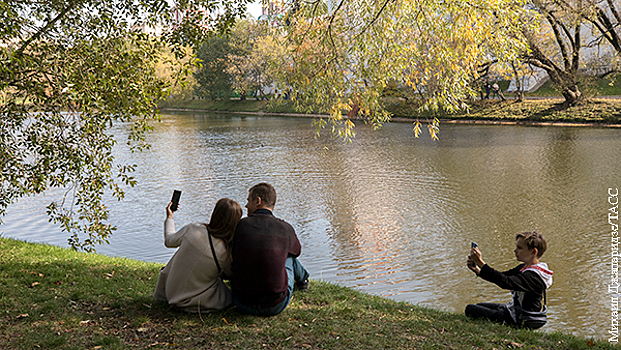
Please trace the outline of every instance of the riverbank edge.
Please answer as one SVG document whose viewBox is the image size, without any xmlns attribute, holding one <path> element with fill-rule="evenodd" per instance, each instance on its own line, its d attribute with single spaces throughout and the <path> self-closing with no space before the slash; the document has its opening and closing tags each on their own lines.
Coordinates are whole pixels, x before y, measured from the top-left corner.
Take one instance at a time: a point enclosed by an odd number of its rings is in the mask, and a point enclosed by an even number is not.
<svg viewBox="0 0 621 350">
<path fill-rule="evenodd" d="M 194 315 L 172 311 L 165 303 L 153 300 L 152 296 L 161 264 L 144 262 L 131 259 L 76 252 L 66 248 L 0 237 L 0 283 L 4 295 L 0 296 L 0 307 L 3 313 L 0 319 L 0 349 L 58 348 L 67 349 L 191 349 L 200 348 L 223 349 L 239 348 L 250 349 L 391 349 L 415 348 L 486 349 L 512 348 L 533 349 L 616 349 L 605 340 L 587 339 L 557 332 L 550 333 L 517 329 L 487 322 L 470 320 L 461 314 L 441 311 L 370 295 L 323 281 L 312 280 L 308 293 L 295 292 L 290 306 L 280 315 L 268 318 L 240 315 L 231 309 L 210 314 Z"/>
<path fill-rule="evenodd" d="M 536 126 L 574 127 L 591 127 L 614 128 L 621 128 L 621 124 L 601 122 L 582 122 L 540 121 L 513 119 L 501 120 L 493 120 L 474 118 L 438 118 L 440 124 L 467 124 L 490 125 Z M 227 114 L 278 117 L 313 118 L 311 119 L 324 118 L 329 118 L 330 116 L 326 114 L 283 113 L 279 112 L 249 111 L 226 111 L 218 110 L 196 109 L 172 108 L 160 108 L 160 112 L 191 112 L 204 113 Z M 435 120 L 427 118 L 414 119 L 399 117 L 392 117 L 389 122 L 408 123 L 413 123 L 417 121 L 424 124 L 433 122 Z M 343 119 L 349 119 L 345 115 Z M 361 119 L 352 119 L 362 121 Z"/>
</svg>

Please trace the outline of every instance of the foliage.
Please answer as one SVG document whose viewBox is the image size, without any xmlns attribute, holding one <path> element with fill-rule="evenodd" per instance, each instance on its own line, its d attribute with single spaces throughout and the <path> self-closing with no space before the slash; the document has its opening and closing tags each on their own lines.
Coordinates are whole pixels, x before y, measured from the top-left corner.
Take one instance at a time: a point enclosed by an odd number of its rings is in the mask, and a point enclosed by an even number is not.
<svg viewBox="0 0 621 350">
<path fill-rule="evenodd" d="M 215 100 L 220 98 L 229 99 L 231 88 L 232 77 L 227 72 L 227 68 L 228 62 L 227 58 L 231 51 L 231 47 L 227 36 L 217 36 L 209 39 L 198 51 L 197 56 L 201 63 L 200 67 L 194 74 L 197 83 L 196 88 L 196 93 L 198 96 Z"/>
<path fill-rule="evenodd" d="M 478 88 L 470 83 L 477 78 L 479 66 L 489 61 L 498 61 L 500 65 L 508 64 L 527 48 L 522 34 L 529 21 L 535 14 L 528 10 L 524 2 L 511 0 L 437 1 L 341 0 L 325 15 L 320 15 L 321 1 L 304 3 L 289 25 L 276 28 L 275 36 L 288 48 L 287 54 L 281 58 L 282 74 L 279 78 L 279 89 L 288 90 L 300 107 L 313 106 L 330 111 L 333 130 L 347 138 L 353 136 L 353 123 L 343 117 L 343 113 L 359 117 L 378 127 L 390 119 L 380 100 L 383 91 L 392 80 L 410 88 L 421 102 L 421 108 L 454 110 L 466 108 L 464 100 L 475 95 Z M 320 128 L 326 127 L 327 123 L 321 119 L 318 124 Z"/>
<path fill-rule="evenodd" d="M 108 212 L 102 198 L 107 192 L 119 200 L 123 197 L 124 186 L 131 186 L 136 182 L 130 175 L 133 165 L 119 164 L 115 167 L 111 149 L 117 141 L 108 129 L 115 124 L 127 124 L 131 131 L 129 139 L 135 149 L 145 148 L 144 137 L 151 121 L 158 119 L 155 103 L 170 92 L 171 82 L 156 76 L 154 67 L 167 46 L 175 56 L 166 61 L 181 78 L 188 73 L 193 60 L 177 61 L 185 56 L 182 46 L 194 44 L 215 32 L 225 31 L 245 9 L 245 0 L 235 1 L 186 0 L 179 2 L 174 11 L 167 0 L 5 0 L 0 5 L 0 136 L 0 218 L 7 207 L 20 197 L 44 192 L 51 188 L 63 188 L 67 191 L 63 200 L 48 205 L 49 218 L 70 233 L 69 243 L 75 249 L 93 250 L 95 244 L 106 242 L 114 227 L 107 222 Z M 162 34 L 157 37 L 146 34 L 149 28 L 159 28 Z"/>
<path fill-rule="evenodd" d="M 281 57 L 285 49 L 274 37 L 270 35 L 267 26 L 266 22 L 246 21 L 240 21 L 235 27 L 232 32 L 231 39 L 231 44 L 234 48 L 232 53 L 228 56 L 229 62 L 228 71 L 233 77 L 233 87 L 243 96 L 248 92 L 253 91 L 257 92 L 257 97 L 262 99 L 267 98 L 265 88 L 272 87 L 275 83 L 275 77 L 277 73 L 282 67 L 277 64 L 273 57 Z"/>
<path fill-rule="evenodd" d="M 168 96 L 166 97 L 166 101 L 162 101 L 158 106 L 166 105 L 192 98 L 197 84 L 193 74 L 197 67 L 191 63 L 194 58 L 191 48 L 184 48 L 185 54 L 185 58 L 179 60 L 181 64 L 172 65 L 175 59 L 174 53 L 169 48 L 160 53 L 161 59 L 155 64 L 155 76 L 162 79 L 171 86 Z M 186 74 L 182 71 L 179 71 L 184 68 L 189 69 L 192 74 Z"/>
</svg>

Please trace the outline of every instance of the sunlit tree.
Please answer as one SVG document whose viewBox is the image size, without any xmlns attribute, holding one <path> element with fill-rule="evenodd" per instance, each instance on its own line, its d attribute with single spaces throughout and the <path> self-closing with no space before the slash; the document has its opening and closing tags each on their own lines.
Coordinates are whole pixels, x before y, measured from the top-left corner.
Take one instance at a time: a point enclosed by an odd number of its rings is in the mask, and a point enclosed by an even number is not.
<svg viewBox="0 0 621 350">
<path fill-rule="evenodd" d="M 202 45 L 197 52 L 197 56 L 200 60 L 200 66 L 194 74 L 197 83 L 195 91 L 198 96 L 213 100 L 220 99 L 228 100 L 230 97 L 233 77 L 227 72 L 228 62 L 228 57 L 232 49 L 228 35 L 216 36 L 211 38 Z"/>
<path fill-rule="evenodd" d="M 530 50 L 524 56 L 525 62 L 546 71 L 552 82 L 565 98 L 565 107 L 570 106 L 582 101 L 583 95 L 578 85 L 578 77 L 581 61 L 581 53 L 583 46 L 583 18 L 577 13 L 553 2 L 534 0 L 533 5 L 541 15 L 542 24 L 539 30 L 526 32 Z M 578 6 L 583 0 L 566 0 L 574 2 L 574 6 Z"/>
<path fill-rule="evenodd" d="M 0 3 L 0 217 L 5 214 L 6 208 L 20 197 L 44 192 L 52 188 L 64 188 L 66 194 L 63 199 L 48 206 L 49 218 L 70 233 L 69 242 L 73 248 L 91 250 L 96 244 L 106 242 L 115 227 L 107 222 L 108 210 L 102 198 L 107 193 L 119 199 L 124 196 L 124 188 L 136 183 L 130 175 L 132 164 L 120 164 L 115 168 L 112 148 L 116 141 L 110 131 L 112 125 L 126 123 L 131 130 L 128 142 L 136 148 L 144 147 L 144 133 L 149 130 L 149 122 L 159 118 L 155 103 L 168 95 L 172 81 L 156 76 L 154 67 L 165 47 L 175 55 L 168 63 L 175 66 L 176 77 L 187 73 L 193 60 L 178 61 L 187 53 L 181 47 L 202 42 L 214 32 L 224 32 L 245 10 L 245 0 L 185 0 L 175 3 L 164 0 L 5 0 Z"/>
<path fill-rule="evenodd" d="M 282 63 L 285 74 L 280 81 L 280 88 L 291 90 L 291 96 L 301 105 L 319 107 L 330 112 L 332 125 L 335 131 L 346 138 L 353 135 L 353 123 L 342 116 L 355 113 L 361 118 L 377 126 L 390 119 L 382 104 L 381 95 L 388 82 L 395 81 L 412 89 L 419 99 L 422 108 L 452 110 L 467 108 L 464 101 L 477 93 L 479 86 L 472 83 L 478 77 L 480 66 L 493 60 L 498 65 L 507 65 L 528 50 L 524 34 L 538 14 L 521 1 L 505 0 L 446 1 L 428 0 L 417 1 L 411 0 L 396 1 L 386 0 L 341 0 L 328 3 L 328 13 L 321 14 L 321 1 L 295 4 L 301 9 L 295 11 L 291 24 L 279 27 L 289 50 Z M 430 128 L 433 138 L 437 129 L 434 123 Z M 319 126 L 328 126 L 323 120 Z"/>
</svg>

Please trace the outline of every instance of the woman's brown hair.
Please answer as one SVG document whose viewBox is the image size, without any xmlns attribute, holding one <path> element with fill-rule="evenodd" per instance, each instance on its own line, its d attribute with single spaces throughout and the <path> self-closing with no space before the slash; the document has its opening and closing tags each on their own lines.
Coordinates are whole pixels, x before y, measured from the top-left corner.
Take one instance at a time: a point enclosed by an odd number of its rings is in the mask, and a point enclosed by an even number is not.
<svg viewBox="0 0 621 350">
<path fill-rule="evenodd" d="M 217 238 L 222 239 L 225 243 L 227 249 L 230 253 L 231 244 L 236 228 L 242 216 L 242 209 L 239 203 L 229 198 L 221 198 L 216 204 L 211 216 L 209 224 L 207 226 L 208 233 Z"/>
</svg>

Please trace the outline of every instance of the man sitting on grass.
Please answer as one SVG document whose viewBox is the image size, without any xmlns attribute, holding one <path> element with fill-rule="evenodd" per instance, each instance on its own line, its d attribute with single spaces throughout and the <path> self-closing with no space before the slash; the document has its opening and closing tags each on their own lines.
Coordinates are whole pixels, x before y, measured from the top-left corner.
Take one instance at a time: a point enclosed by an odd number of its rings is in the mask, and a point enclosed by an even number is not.
<svg viewBox="0 0 621 350">
<path fill-rule="evenodd" d="M 260 183 L 250 188 L 246 206 L 248 210 L 248 217 L 242 219 L 238 225 L 232 243 L 232 274 L 231 286 L 234 302 L 238 311 L 245 314 L 264 316 L 270 316 L 278 314 L 284 310 L 290 302 L 294 286 L 299 290 L 306 291 L 309 285 L 309 274 L 297 258 L 301 253 L 301 245 L 292 226 L 284 221 L 275 217 L 272 212 L 276 201 L 276 191 L 272 185 L 265 183 Z"/>
<path fill-rule="evenodd" d="M 465 312 L 466 316 L 473 318 L 486 318 L 499 323 L 504 323 L 532 328 L 538 328 L 545 324 L 545 316 L 538 320 L 531 322 L 526 315 L 533 312 L 539 312 L 542 308 L 541 301 L 545 295 L 545 291 L 552 283 L 553 272 L 549 270 L 547 264 L 539 261 L 547 247 L 546 241 L 542 235 L 536 232 L 525 232 L 516 234 L 516 247 L 514 251 L 517 260 L 524 263 L 506 272 L 500 272 L 487 265 L 482 259 L 481 253 L 476 246 L 472 248 L 466 265 L 480 277 L 497 285 L 501 288 L 511 290 L 512 301 L 506 304 L 481 303 L 474 305 L 467 305 Z"/>
</svg>

